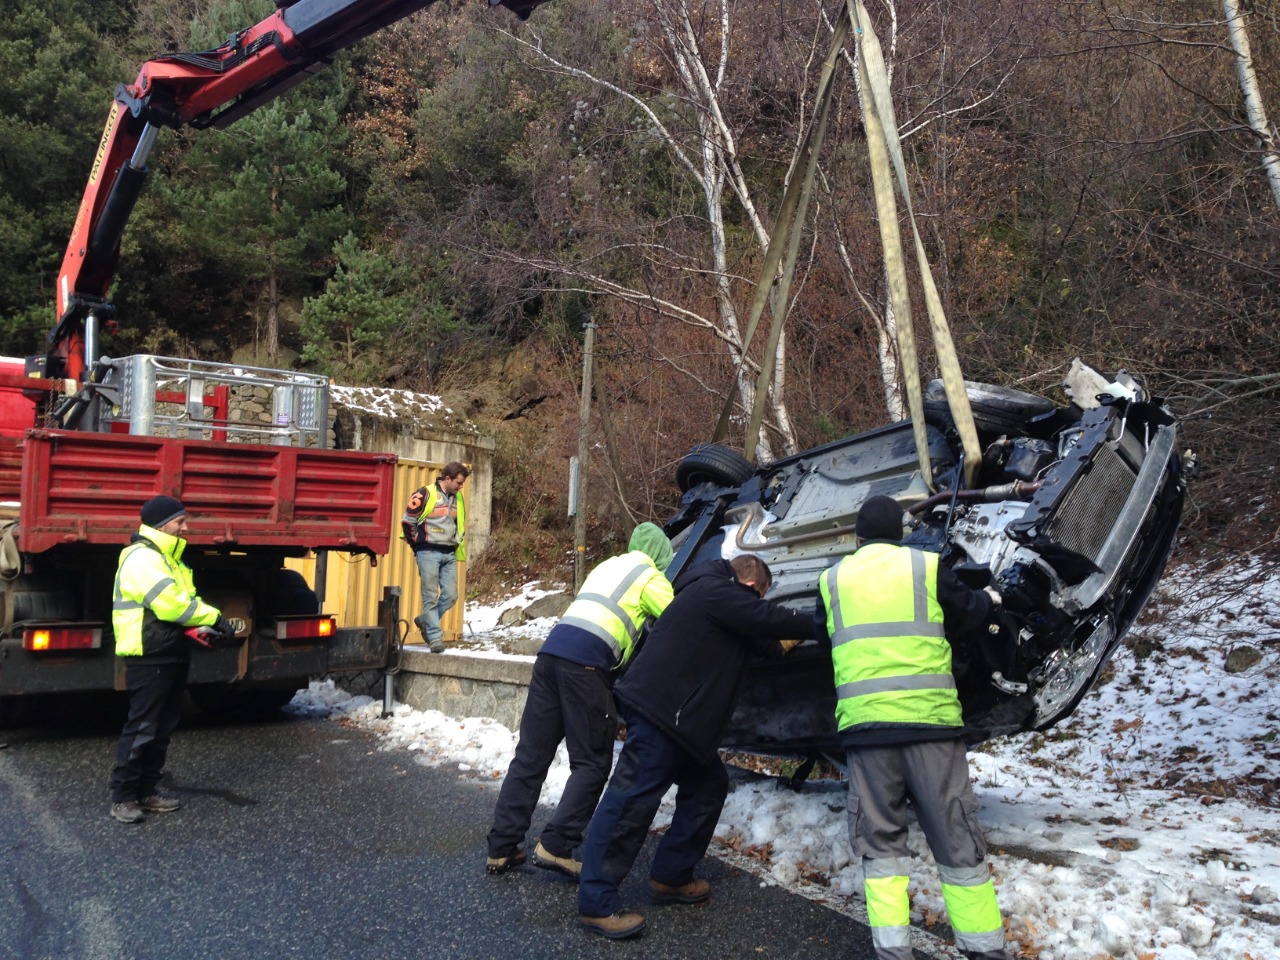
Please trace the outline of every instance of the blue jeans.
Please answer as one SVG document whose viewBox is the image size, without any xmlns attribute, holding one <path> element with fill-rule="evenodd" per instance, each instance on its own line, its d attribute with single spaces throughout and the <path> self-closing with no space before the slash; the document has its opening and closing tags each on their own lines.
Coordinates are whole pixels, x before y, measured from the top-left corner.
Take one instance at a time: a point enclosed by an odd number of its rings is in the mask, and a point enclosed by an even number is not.
<svg viewBox="0 0 1280 960">
<path fill-rule="evenodd" d="M 457 561 L 453 550 L 437 550 L 428 548 L 416 551 L 416 559 L 421 582 L 422 613 L 414 619 L 428 644 L 442 639 L 441 619 L 452 607 L 457 599 Z"/>
<path fill-rule="evenodd" d="M 626 741 L 605 792 L 591 820 L 582 855 L 583 868 L 579 885 L 579 914 L 592 917 L 606 917 L 623 908 L 619 888 L 641 850 L 665 793 L 673 783 L 678 787 L 672 823 L 659 842 L 650 870 L 650 879 L 676 887 L 689 883 L 711 840 L 728 791 L 728 775 L 716 754 L 701 764 L 647 719 L 622 705 L 619 709 L 627 723 Z"/>
</svg>

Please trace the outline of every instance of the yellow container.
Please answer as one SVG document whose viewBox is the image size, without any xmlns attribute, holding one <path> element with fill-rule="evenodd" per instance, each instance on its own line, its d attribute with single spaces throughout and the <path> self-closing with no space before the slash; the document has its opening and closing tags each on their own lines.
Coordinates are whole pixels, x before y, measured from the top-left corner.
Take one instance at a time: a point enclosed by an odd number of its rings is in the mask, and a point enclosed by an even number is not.
<svg viewBox="0 0 1280 960">
<path fill-rule="evenodd" d="M 413 552 L 399 537 L 399 518 L 414 491 L 435 481 L 444 465 L 401 459 L 396 464 L 394 502 L 395 527 L 390 554 L 379 558 L 375 568 L 368 556 L 352 556 L 332 551 L 328 557 L 323 612 L 335 615 L 339 626 L 348 627 L 376 625 L 378 604 L 385 586 L 398 585 L 401 591 L 400 616 L 408 624 L 407 643 L 421 643 L 423 638 L 412 621 L 421 611 L 420 581 Z M 458 600 L 442 620 L 444 639 L 451 642 L 462 638 L 466 575 L 466 562 L 458 564 Z M 286 567 L 299 571 L 314 588 L 316 559 L 309 558 L 286 560 Z"/>
</svg>

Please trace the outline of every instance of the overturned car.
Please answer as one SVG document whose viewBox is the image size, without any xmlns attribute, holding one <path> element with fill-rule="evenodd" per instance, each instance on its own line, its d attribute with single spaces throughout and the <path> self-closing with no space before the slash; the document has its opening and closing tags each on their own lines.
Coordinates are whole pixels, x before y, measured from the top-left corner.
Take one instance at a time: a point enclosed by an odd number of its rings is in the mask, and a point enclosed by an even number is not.
<svg viewBox="0 0 1280 960">
<path fill-rule="evenodd" d="M 925 484 L 909 420 L 822 446 L 758 468 L 725 447 L 697 446 L 678 464 L 677 481 L 684 494 L 681 511 L 665 525 L 676 551 L 669 576 L 703 559 L 754 552 L 768 563 L 775 577 L 769 598 L 799 610 L 814 610 L 820 573 L 854 548 L 853 524 L 863 500 L 883 493 L 904 506 L 904 543 L 936 553 L 969 586 L 995 586 L 1004 597 L 981 638 L 948 632 L 969 743 L 1026 730 L 1045 730 L 1070 715 L 1099 676 L 1164 571 L 1182 511 L 1190 453 L 1178 453 L 1175 417 L 1123 371 L 1111 382 L 1077 361 L 1065 385 L 1070 402 L 1062 406 L 1040 396 L 974 383 L 966 385 L 983 454 L 977 482 L 966 489 L 959 440 L 939 382 L 925 391 L 928 451 L 936 492 Z M 808 641 L 784 659 L 754 662 L 724 744 L 725 749 L 843 759 L 834 721 L 835 696 L 828 645 Z"/>
</svg>

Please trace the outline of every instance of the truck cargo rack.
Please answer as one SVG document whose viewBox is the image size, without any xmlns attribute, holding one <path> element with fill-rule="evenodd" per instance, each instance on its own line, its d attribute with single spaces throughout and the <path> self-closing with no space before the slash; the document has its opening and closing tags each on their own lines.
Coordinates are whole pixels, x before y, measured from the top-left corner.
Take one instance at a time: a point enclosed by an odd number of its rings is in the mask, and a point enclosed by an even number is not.
<svg viewBox="0 0 1280 960">
<path fill-rule="evenodd" d="M 102 430 L 134 435 L 288 446 L 324 449 L 328 444 L 328 378 L 322 375 L 230 364 L 146 355 L 136 355 L 102 361 L 110 368 L 98 390 L 108 401 L 101 414 Z"/>
</svg>

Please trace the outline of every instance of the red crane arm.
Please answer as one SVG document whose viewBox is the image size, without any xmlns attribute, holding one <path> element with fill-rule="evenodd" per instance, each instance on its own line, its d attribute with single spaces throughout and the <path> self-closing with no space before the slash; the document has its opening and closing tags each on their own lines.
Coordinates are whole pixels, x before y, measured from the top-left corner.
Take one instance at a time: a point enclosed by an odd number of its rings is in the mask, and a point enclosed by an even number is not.
<svg viewBox="0 0 1280 960">
<path fill-rule="evenodd" d="M 133 84 L 117 86 L 114 105 L 104 129 L 58 277 L 56 294 L 58 323 L 49 336 L 48 375 L 80 380 L 97 355 L 97 323 L 110 320 L 114 311 L 106 296 L 115 271 L 123 230 L 146 179 L 146 160 L 160 127 L 223 127 L 275 98 L 326 65 L 335 54 L 373 33 L 430 5 L 436 0 L 275 0 L 280 9 L 262 21 L 231 36 L 225 44 L 207 52 L 167 54 L 145 62 Z M 544 0 L 489 0 L 490 4 L 506 6 L 523 19 Z"/>
</svg>

